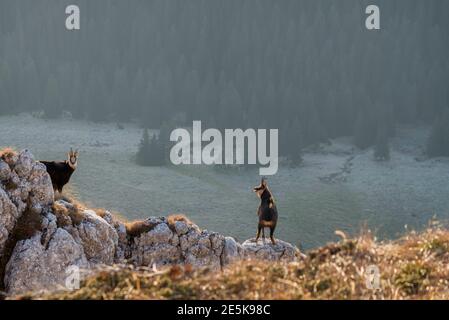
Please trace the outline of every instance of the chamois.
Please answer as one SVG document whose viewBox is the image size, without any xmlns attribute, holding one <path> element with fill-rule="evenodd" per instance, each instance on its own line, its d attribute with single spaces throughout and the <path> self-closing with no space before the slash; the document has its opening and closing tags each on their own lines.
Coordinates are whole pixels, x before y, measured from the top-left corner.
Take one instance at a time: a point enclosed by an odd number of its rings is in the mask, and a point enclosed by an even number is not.
<svg viewBox="0 0 449 320">
<path fill-rule="evenodd" d="M 261 230 L 263 238 L 265 238 L 264 228 L 269 227 L 270 229 L 270 238 L 273 244 L 276 244 L 274 237 L 274 232 L 277 224 L 278 214 L 274 199 L 271 192 L 268 187 L 266 179 L 262 177 L 260 185 L 253 188 L 253 190 L 261 200 L 257 213 L 259 218 L 257 235 L 256 238 L 256 244 L 260 236 Z"/>
<path fill-rule="evenodd" d="M 79 155 L 78 150 L 74 151 L 71 148 L 69 153 L 67 154 L 68 158 L 66 161 L 54 162 L 56 161 L 39 161 L 46 166 L 46 169 L 51 178 L 52 183 L 54 191 L 58 191 L 61 194 L 64 186 L 69 182 L 71 176 L 77 167 L 78 155 Z"/>
</svg>

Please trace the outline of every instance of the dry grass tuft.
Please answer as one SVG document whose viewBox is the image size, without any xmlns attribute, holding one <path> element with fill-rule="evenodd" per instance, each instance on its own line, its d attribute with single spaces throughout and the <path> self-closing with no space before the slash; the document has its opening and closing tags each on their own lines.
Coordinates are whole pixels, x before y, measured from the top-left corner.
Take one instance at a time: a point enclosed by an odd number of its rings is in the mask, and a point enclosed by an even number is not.
<svg viewBox="0 0 449 320">
<path fill-rule="evenodd" d="M 167 223 L 170 229 L 174 232 L 175 230 L 175 223 L 179 221 L 183 222 L 190 226 L 194 225 L 193 222 L 184 215 L 182 214 L 172 214 L 167 217 Z"/>
<path fill-rule="evenodd" d="M 55 201 L 52 206 L 52 211 L 55 215 L 57 219 L 57 223 L 58 227 L 62 227 L 71 225 L 76 226 L 80 224 L 85 219 L 84 208 L 80 203 L 73 202 L 67 207 Z"/>
<path fill-rule="evenodd" d="M 0 159 L 1 159 L 6 162 L 9 166 L 12 166 L 14 164 L 15 160 L 15 159 L 18 155 L 18 153 L 15 149 L 10 147 L 7 147 L 0 150 Z"/>
<path fill-rule="evenodd" d="M 96 214 L 97 215 L 102 218 L 105 218 L 106 214 L 108 211 L 106 209 L 100 208 L 98 209 L 93 209 L 93 210 Z"/>
<path fill-rule="evenodd" d="M 127 233 L 130 237 L 137 237 L 144 233 L 151 231 L 158 224 L 155 222 L 150 221 L 152 220 L 147 220 L 127 221 L 123 219 L 117 218 L 117 215 L 113 215 L 118 219 L 122 221 L 125 225 Z M 179 221 L 183 221 L 189 225 L 194 225 L 185 215 L 179 214 L 172 214 L 167 217 L 167 223 L 170 229 L 174 231 L 175 222 Z"/>
<path fill-rule="evenodd" d="M 126 222 L 125 225 L 127 234 L 132 237 L 137 237 L 144 233 L 151 231 L 157 224 L 152 222 L 148 220 L 136 220 L 138 221 Z"/>
<path fill-rule="evenodd" d="M 18 155 L 18 153 L 14 148 L 10 147 L 5 147 L 0 150 L 0 158 L 4 159 L 5 158 L 16 156 Z"/>
<path fill-rule="evenodd" d="M 408 264 L 404 266 L 396 276 L 395 280 L 395 284 L 403 291 L 407 294 L 411 295 L 415 295 L 419 293 L 425 282 L 427 281 L 430 274 L 430 268 L 422 263 L 413 262 Z"/>
</svg>

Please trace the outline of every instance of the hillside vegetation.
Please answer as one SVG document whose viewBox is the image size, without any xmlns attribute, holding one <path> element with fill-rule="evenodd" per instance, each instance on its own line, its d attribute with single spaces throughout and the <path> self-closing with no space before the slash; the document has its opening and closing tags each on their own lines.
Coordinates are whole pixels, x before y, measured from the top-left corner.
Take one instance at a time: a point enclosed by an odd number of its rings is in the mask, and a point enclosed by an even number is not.
<svg viewBox="0 0 449 320">
<path fill-rule="evenodd" d="M 102 269 L 83 281 L 79 290 L 25 295 L 14 297 L 20 299 L 449 299 L 449 231 L 439 224 L 433 223 L 422 233 L 412 232 L 395 241 L 378 243 L 369 232 L 365 232 L 360 236 L 351 240 L 343 238 L 339 243 L 331 243 L 307 253 L 307 257 L 299 262 L 287 263 L 277 263 L 254 261 L 234 264 L 217 273 L 204 269 L 195 269 L 190 266 L 174 266 L 161 270 L 116 266 Z M 369 289 L 366 284 L 366 269 L 371 265 L 376 265 L 380 271 L 380 290 Z"/>
</svg>

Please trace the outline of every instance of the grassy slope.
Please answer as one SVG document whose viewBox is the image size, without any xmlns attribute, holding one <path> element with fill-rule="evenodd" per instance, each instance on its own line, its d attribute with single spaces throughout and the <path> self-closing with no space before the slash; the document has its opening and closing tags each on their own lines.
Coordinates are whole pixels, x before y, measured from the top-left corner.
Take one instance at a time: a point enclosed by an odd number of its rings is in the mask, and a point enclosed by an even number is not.
<svg viewBox="0 0 449 320">
<path fill-rule="evenodd" d="M 368 233 L 352 240 L 344 240 L 308 252 L 306 260 L 295 263 L 274 263 L 251 261 L 235 264 L 218 273 L 206 269 L 194 270 L 189 266 L 185 267 L 176 266 L 157 272 L 146 269 L 137 270 L 130 267 L 112 267 L 101 271 L 83 281 L 80 291 L 27 295 L 16 298 L 53 299 L 374 299 L 449 299 L 449 231 L 437 224 L 420 233 L 411 233 L 398 240 L 392 242 L 376 243 Z M 381 290 L 375 291 L 367 289 L 365 282 L 365 269 L 373 263 L 379 267 L 381 275 Z"/>
</svg>

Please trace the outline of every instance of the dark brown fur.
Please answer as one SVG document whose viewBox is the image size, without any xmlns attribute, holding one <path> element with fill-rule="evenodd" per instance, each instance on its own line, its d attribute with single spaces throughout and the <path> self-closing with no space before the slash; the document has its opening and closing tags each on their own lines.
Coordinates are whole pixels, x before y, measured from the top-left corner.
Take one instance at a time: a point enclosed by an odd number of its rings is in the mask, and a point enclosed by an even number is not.
<svg viewBox="0 0 449 320">
<path fill-rule="evenodd" d="M 85 218 L 85 214 L 84 216 L 83 210 L 79 204 L 73 204 L 67 208 L 59 203 L 55 202 L 52 206 L 52 210 L 55 215 L 57 219 L 57 223 L 58 227 L 63 227 L 71 225 L 76 226 L 80 224 Z"/>
<path fill-rule="evenodd" d="M 69 181 L 76 168 L 77 163 L 78 151 L 73 152 L 71 149 L 68 155 L 68 160 L 59 162 L 51 161 L 39 161 L 46 166 L 46 169 L 51 178 L 54 190 L 62 193 L 63 188 Z"/>
<path fill-rule="evenodd" d="M 274 237 L 274 233 L 277 223 L 278 218 L 278 214 L 275 202 L 271 192 L 268 188 L 266 180 L 262 178 L 261 184 L 252 190 L 257 193 L 261 200 L 257 213 L 259 218 L 257 235 L 256 236 L 256 242 L 258 241 L 261 231 L 263 238 L 265 238 L 264 229 L 266 227 L 270 228 L 270 238 L 273 244 L 276 244 Z"/>
</svg>

